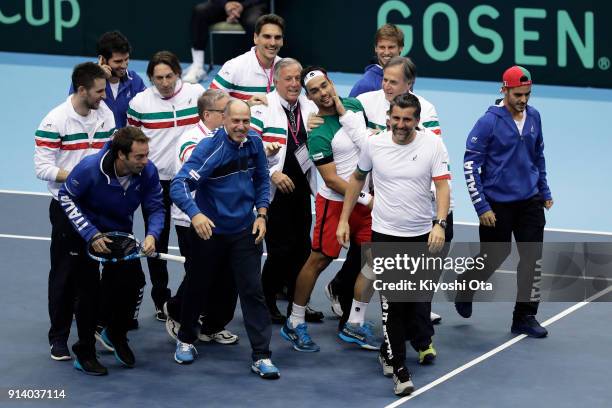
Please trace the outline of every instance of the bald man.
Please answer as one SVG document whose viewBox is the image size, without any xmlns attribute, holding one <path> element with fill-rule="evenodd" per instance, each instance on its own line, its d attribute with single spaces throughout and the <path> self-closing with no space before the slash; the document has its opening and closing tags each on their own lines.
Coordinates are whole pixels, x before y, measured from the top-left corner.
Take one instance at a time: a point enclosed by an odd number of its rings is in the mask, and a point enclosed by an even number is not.
<svg viewBox="0 0 612 408">
<path fill-rule="evenodd" d="M 191 219 L 192 263 L 185 277 L 185 286 L 176 351 L 174 355 L 176 363 L 185 364 L 193 362 L 198 353 L 193 344 L 197 338 L 195 328 L 201 309 L 202 294 L 209 297 L 214 275 L 223 267 L 231 273 L 238 291 L 246 329 L 252 348 L 252 371 L 263 378 L 274 379 L 279 378 L 279 372 L 270 359 L 271 322 L 265 302 L 260 277 L 262 242 L 266 232 L 267 212 L 269 206 L 270 186 L 266 155 L 261 138 L 250 130 L 250 109 L 245 102 L 232 98 L 226 106 L 223 115 L 223 127 L 219 128 L 212 137 L 203 139 L 171 183 L 171 195 L 173 202 Z M 190 193 L 195 190 L 195 200 Z"/>
</svg>

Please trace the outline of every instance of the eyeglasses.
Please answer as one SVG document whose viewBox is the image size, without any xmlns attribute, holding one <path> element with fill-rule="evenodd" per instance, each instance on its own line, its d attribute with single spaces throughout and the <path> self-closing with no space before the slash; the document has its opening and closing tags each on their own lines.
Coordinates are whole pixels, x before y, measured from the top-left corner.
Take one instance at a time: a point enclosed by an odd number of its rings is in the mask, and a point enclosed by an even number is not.
<svg viewBox="0 0 612 408">
<path fill-rule="evenodd" d="M 222 113 L 225 111 L 221 109 L 206 109 L 205 112 L 215 112 Z"/>
</svg>

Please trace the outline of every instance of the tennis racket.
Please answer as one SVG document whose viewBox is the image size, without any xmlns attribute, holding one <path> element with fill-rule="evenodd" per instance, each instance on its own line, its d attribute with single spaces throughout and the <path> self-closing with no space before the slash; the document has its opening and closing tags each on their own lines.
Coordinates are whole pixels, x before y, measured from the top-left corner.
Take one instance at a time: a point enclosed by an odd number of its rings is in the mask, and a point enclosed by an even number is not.
<svg viewBox="0 0 612 408">
<path fill-rule="evenodd" d="M 142 252 L 142 243 L 132 235 L 124 232 L 108 232 L 101 234 L 89 241 L 87 250 L 90 257 L 101 262 L 114 262 L 126 261 L 148 256 Z M 185 257 L 155 252 L 147 257 L 164 260 L 185 263 Z M 92 244 L 104 237 L 108 238 L 113 242 L 106 242 L 106 246 L 110 251 L 110 253 L 105 253 L 94 250 Z"/>
</svg>

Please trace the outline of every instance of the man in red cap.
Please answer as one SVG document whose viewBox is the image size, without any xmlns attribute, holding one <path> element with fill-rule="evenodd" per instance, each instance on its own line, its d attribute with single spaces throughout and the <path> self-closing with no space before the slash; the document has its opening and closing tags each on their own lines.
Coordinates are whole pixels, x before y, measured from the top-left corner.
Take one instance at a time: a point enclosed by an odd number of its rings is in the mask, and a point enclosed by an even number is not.
<svg viewBox="0 0 612 408">
<path fill-rule="evenodd" d="M 548 333 L 535 318 L 540 298 L 539 287 L 543 236 L 545 222 L 544 209 L 550 209 L 554 203 L 547 183 L 541 120 L 539 112 L 528 104 L 531 93 L 532 82 L 530 73 L 524 67 L 514 66 L 504 71 L 502 88 L 503 98 L 497 105 L 491 106 L 477 122 L 468 136 L 464 161 L 464 172 L 469 193 L 480 222 L 479 231 L 481 246 L 479 257 L 485 255 L 485 267 L 482 271 L 472 270 L 461 275 L 461 279 L 467 282 L 474 280 L 486 281 L 510 254 L 512 234 L 517 242 L 520 258 L 517 271 L 518 290 L 511 329 L 512 333 L 525 334 L 531 337 L 545 337 Z M 460 315 L 468 319 L 472 313 L 473 291 L 466 290 L 457 294 L 455 306 Z"/>
</svg>

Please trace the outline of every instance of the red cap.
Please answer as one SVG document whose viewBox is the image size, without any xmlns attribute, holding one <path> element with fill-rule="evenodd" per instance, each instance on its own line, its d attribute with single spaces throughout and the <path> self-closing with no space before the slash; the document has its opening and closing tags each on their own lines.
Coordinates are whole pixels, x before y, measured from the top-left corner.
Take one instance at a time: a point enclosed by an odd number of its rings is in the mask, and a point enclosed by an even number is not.
<svg viewBox="0 0 612 408">
<path fill-rule="evenodd" d="M 528 70 L 520 66 L 515 65 L 509 68 L 504 72 L 503 77 L 503 87 L 512 88 L 532 84 L 531 76 Z"/>
</svg>

